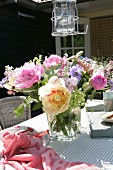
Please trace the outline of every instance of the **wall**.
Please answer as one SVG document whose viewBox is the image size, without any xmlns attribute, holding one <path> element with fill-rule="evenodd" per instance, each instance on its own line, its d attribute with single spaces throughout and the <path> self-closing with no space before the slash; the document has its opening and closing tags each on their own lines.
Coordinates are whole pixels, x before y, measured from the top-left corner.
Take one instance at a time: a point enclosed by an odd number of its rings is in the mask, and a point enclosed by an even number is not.
<svg viewBox="0 0 113 170">
<path fill-rule="evenodd" d="M 92 18 L 90 21 L 90 29 L 91 33 L 90 31 L 91 39 L 91 55 L 94 56 L 99 56 L 100 58 L 105 57 L 113 56 L 113 16 L 105 16 L 107 17 Z"/>
<path fill-rule="evenodd" d="M 40 12 L 32 11 L 26 9 L 15 5 L 8 5 L 10 6 L 6 6 L 0 7 L 0 56 L 1 60 L 0 65 L 0 81 L 3 77 L 5 65 L 9 65 L 12 66 L 17 67 L 24 64 L 24 62 L 34 58 L 37 54 L 43 54 L 44 56 L 55 52 L 55 44 L 54 39 L 51 35 L 51 22 L 50 18 L 51 18 L 50 14 Z M 26 17 L 18 16 L 18 11 L 24 13 L 26 13 L 32 15 L 36 17 L 35 19 L 28 18 Z M 6 90 L 2 89 L 0 89 L 0 98 L 5 96 L 7 95 Z"/>
</svg>

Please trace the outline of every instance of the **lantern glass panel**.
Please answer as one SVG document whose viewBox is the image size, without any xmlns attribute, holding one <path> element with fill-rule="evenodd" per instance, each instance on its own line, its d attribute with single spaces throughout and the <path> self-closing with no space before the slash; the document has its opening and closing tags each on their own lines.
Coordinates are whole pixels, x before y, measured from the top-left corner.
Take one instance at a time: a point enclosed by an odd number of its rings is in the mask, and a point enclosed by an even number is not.
<svg viewBox="0 0 113 170">
<path fill-rule="evenodd" d="M 71 32 L 75 30 L 75 1 L 71 0 L 65 0 L 61 1 L 57 0 L 56 1 L 54 4 L 55 8 L 54 6 L 54 18 L 55 16 L 54 21 L 55 21 L 54 24 L 55 31 L 60 32 Z"/>
</svg>

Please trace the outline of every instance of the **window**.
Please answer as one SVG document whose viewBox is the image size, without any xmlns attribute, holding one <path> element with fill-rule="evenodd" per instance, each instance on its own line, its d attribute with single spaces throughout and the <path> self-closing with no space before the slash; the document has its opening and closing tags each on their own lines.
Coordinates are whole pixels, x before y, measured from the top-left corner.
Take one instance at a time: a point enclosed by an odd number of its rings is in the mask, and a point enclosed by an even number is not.
<svg viewBox="0 0 113 170">
<path fill-rule="evenodd" d="M 56 37 L 56 54 L 63 56 L 66 52 L 67 53 L 69 57 L 70 56 L 75 54 L 79 51 L 83 51 L 83 56 L 91 57 L 90 56 L 90 36 L 89 19 L 87 18 L 82 18 L 79 25 L 79 30 L 82 31 L 85 29 L 88 24 L 88 30 L 87 34 L 81 34 L 69 36 L 63 37 Z"/>
</svg>

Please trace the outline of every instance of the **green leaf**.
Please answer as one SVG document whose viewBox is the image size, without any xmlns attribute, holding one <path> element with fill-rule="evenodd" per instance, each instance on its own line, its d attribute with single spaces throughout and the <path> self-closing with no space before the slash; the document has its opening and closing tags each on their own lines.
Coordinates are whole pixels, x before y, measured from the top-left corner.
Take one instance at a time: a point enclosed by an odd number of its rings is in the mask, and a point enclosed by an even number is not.
<svg viewBox="0 0 113 170">
<path fill-rule="evenodd" d="M 24 111 L 24 103 L 20 104 L 22 105 L 18 105 L 20 106 L 16 108 L 15 107 L 14 112 L 16 115 L 18 117 L 22 115 Z"/>
<path fill-rule="evenodd" d="M 27 99 L 24 101 L 25 106 L 26 105 L 28 105 L 34 102 L 37 103 L 38 103 L 38 99 L 36 97 L 36 99 L 30 96 L 29 96 L 25 98 Z"/>
<path fill-rule="evenodd" d="M 42 102 L 40 102 L 36 103 L 33 107 L 32 110 L 37 110 L 41 108 L 42 108 Z"/>
<path fill-rule="evenodd" d="M 95 89 L 92 93 L 93 94 L 88 95 L 88 96 L 90 99 L 91 100 L 94 98 L 97 93 Z"/>
</svg>

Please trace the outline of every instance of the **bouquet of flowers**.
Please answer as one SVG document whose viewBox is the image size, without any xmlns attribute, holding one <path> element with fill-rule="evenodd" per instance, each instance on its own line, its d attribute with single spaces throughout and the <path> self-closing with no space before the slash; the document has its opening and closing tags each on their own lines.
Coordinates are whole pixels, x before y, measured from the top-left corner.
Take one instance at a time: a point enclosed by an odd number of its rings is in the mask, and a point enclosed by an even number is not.
<svg viewBox="0 0 113 170">
<path fill-rule="evenodd" d="M 73 128 L 74 132 L 77 128 L 77 124 L 72 122 L 76 122 L 77 118 L 77 114 L 79 114 L 79 109 L 83 108 L 88 98 L 92 99 L 99 90 L 103 90 L 107 84 L 107 79 L 104 75 L 103 70 L 92 60 L 86 57 L 82 58 L 82 50 L 74 56 L 69 57 L 65 55 L 61 57 L 57 55 L 50 55 L 48 58 L 47 55 L 43 61 L 42 56 L 36 57 L 32 60 L 26 63 L 22 66 L 18 68 L 14 68 L 11 66 L 6 66 L 4 74 L 5 76 L 0 83 L 1 88 L 5 88 L 8 90 L 8 94 L 14 94 L 19 92 L 23 93 L 26 97 L 25 102 L 21 104 L 18 108 L 15 108 L 15 112 L 18 116 L 22 114 L 24 107 L 29 107 L 29 104 L 35 103 L 33 110 L 38 110 L 36 109 L 42 108 L 44 112 L 48 115 L 54 115 L 51 121 L 51 126 L 53 130 L 58 131 L 62 131 L 63 135 L 68 135 L 67 129 Z M 70 114 L 72 118 L 72 121 L 70 121 Z"/>
</svg>

